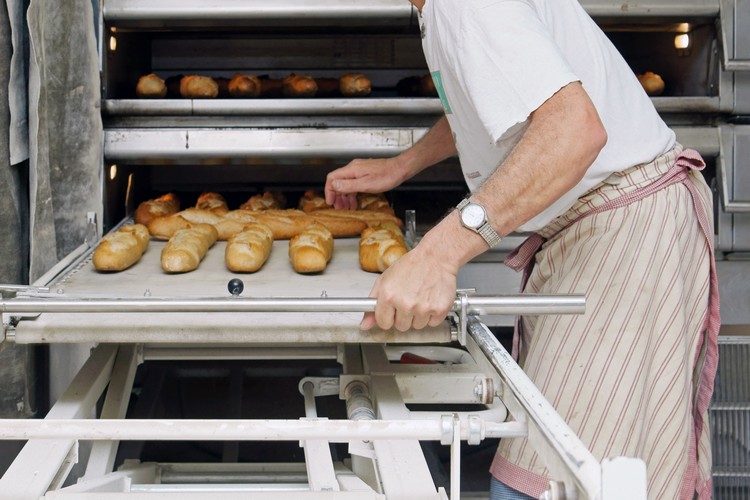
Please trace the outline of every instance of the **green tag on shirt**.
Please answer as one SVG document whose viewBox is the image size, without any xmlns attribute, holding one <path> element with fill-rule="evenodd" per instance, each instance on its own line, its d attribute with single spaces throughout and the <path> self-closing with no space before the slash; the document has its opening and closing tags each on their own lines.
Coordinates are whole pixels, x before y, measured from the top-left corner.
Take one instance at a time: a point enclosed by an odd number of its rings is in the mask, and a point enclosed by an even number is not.
<svg viewBox="0 0 750 500">
<path fill-rule="evenodd" d="M 431 75 L 437 91 L 441 101 L 441 103 L 444 108 L 446 114 L 451 114 L 452 112 L 445 93 L 443 85 L 440 71 L 433 71 Z"/>
</svg>

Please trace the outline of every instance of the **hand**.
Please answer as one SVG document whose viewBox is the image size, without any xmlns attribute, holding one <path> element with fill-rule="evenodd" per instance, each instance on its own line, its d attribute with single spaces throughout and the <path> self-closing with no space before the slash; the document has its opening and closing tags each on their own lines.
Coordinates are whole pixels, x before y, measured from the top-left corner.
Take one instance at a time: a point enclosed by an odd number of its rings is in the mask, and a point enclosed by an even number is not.
<svg viewBox="0 0 750 500">
<path fill-rule="evenodd" d="M 361 329 L 368 330 L 376 325 L 383 329 L 395 328 L 400 331 L 405 331 L 411 328 L 420 329 L 430 326 L 438 326 L 446 317 L 454 303 L 456 291 L 456 278 L 458 270 L 430 255 L 429 249 L 422 249 L 418 246 L 403 256 L 377 279 L 369 296 L 377 299 L 375 313 L 366 313 L 360 325 Z"/>
<path fill-rule="evenodd" d="M 386 159 L 355 159 L 345 166 L 330 172 L 327 176 L 325 187 L 325 194 L 326 202 L 338 209 L 357 209 L 357 204 L 356 194 L 360 192 L 373 193 L 380 193 L 385 192 L 399 185 L 404 179 L 401 173 L 399 162 L 394 158 Z"/>
</svg>

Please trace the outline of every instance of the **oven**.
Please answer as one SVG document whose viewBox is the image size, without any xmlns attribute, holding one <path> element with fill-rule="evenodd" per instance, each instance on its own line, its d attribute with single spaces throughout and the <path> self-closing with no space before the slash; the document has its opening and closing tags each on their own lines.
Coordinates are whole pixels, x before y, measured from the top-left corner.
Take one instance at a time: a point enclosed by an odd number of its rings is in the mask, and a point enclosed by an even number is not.
<svg viewBox="0 0 750 500">
<path fill-rule="evenodd" d="M 100 0 L 95 9 L 101 83 L 103 220 L 89 220 L 94 237 L 30 287 L 3 290 L 3 333 L 7 341 L 86 351 L 79 370 L 41 423 L 18 421 L 1 433 L 30 440 L 0 483 L 0 499 L 36 496 L 87 498 L 96 491 L 123 496 L 135 494 L 211 494 L 218 498 L 297 498 L 330 495 L 355 498 L 458 498 L 486 494 L 486 469 L 497 439 L 528 435 L 559 481 L 550 483 L 549 498 L 645 498 L 645 470 L 640 462 L 623 458 L 598 464 L 565 426 L 505 351 L 515 313 L 579 313 L 585 305 L 582 297 L 525 297 L 516 295 L 520 278 L 500 262 L 524 237 L 516 234 L 462 269 L 454 312 L 441 326 L 422 332 L 375 331 L 365 335 L 357 327 L 360 314 L 373 306 L 367 298 L 374 276 L 357 269 L 355 240 L 337 240 L 332 264 L 321 276 L 300 276 L 290 272 L 285 241 L 275 241 L 270 260 L 259 273 L 237 276 L 224 268 L 220 241 L 193 274 L 163 275 L 157 259 L 164 242 L 151 241 L 143 260 L 127 272 L 103 275 L 92 270 L 93 241 L 130 221 L 139 203 L 172 191 L 187 208 L 206 190 L 221 193 L 233 209 L 255 194 L 282 192 L 292 207 L 306 190 L 322 188 L 327 172 L 357 157 L 388 157 L 413 145 L 443 113 L 438 99 L 409 85 L 426 75 L 415 9 L 406 1 L 268 0 Z M 750 247 L 750 49 L 750 5 L 747 0 L 652 0 L 635 4 L 597 0 L 581 0 L 637 73 L 657 72 L 666 84 L 653 103 L 684 145 L 698 150 L 709 163 L 705 174 L 715 193 L 717 253 L 726 323 L 748 324 L 745 253 Z M 363 73 L 373 84 L 367 97 L 323 96 L 189 99 L 170 91 L 163 97 L 146 99 L 135 94 L 138 78 L 153 73 L 168 82 L 182 75 L 204 75 L 219 81 L 240 73 L 279 79 L 295 73 L 330 80 L 351 72 Z M 386 194 L 389 202 L 416 239 L 461 199 L 466 190 L 458 162 L 452 158 Z M 479 463 L 479 480 L 469 472 Z"/>
</svg>

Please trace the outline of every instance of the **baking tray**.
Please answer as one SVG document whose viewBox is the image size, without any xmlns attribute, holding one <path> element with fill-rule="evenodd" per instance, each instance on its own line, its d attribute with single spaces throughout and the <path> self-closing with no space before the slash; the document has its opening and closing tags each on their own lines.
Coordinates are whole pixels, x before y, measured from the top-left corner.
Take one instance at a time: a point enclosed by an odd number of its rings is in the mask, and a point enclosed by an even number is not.
<svg viewBox="0 0 750 500">
<path fill-rule="evenodd" d="M 131 312 L 43 313 L 34 318 L 23 318 L 15 328 L 16 343 L 82 343 L 87 342 L 126 343 L 249 343 L 266 344 L 289 343 L 396 343 L 451 342 L 450 325 L 448 321 L 438 327 L 409 332 L 375 329 L 363 332 L 358 328 L 363 314 L 327 312 L 284 313 L 204 312 L 197 311 L 193 313 L 135 313 Z M 67 299 L 86 298 L 128 299 L 145 297 L 174 299 L 231 298 L 228 282 L 236 277 L 244 281 L 244 289 L 240 297 L 263 298 L 360 298 L 367 297 L 378 275 L 361 271 L 358 261 L 358 238 L 335 239 L 334 254 L 326 270 L 315 275 L 299 275 L 292 270 L 288 255 L 288 241 L 275 241 L 269 259 L 261 270 L 255 273 L 234 273 L 226 269 L 224 262 L 225 242 L 216 242 L 196 271 L 182 274 L 165 274 L 160 267 L 160 254 L 165 242 L 152 240 L 142 259 L 130 269 L 115 273 L 103 273 L 95 270 L 91 261 L 91 254 L 62 274 L 50 286 L 50 296 Z"/>
</svg>

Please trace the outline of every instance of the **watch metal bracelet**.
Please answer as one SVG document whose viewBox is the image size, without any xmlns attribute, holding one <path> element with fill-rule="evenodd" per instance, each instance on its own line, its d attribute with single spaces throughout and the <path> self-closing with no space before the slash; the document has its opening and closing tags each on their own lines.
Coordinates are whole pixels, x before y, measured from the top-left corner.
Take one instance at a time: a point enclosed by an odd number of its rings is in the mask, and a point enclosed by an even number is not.
<svg viewBox="0 0 750 500">
<path fill-rule="evenodd" d="M 491 249 L 492 248 L 499 244 L 502 238 L 498 234 L 492 227 L 489 222 L 485 222 L 478 230 L 479 233 L 485 240 Z"/>
</svg>

